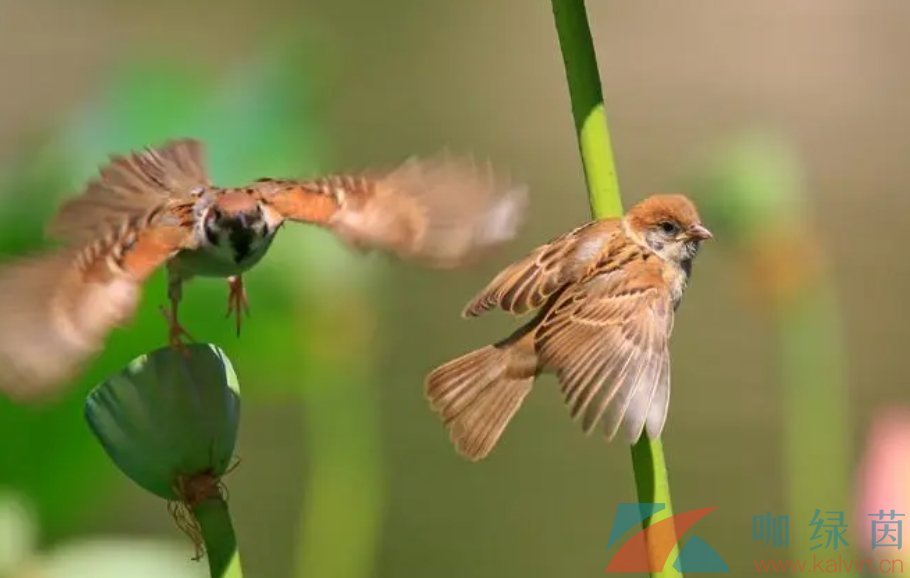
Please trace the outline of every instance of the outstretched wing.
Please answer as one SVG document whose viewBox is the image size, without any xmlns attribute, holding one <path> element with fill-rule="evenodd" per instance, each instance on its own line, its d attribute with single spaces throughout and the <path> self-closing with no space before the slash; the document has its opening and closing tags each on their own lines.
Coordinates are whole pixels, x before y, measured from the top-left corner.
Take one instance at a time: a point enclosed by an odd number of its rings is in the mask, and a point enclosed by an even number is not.
<svg viewBox="0 0 910 578">
<path fill-rule="evenodd" d="M 465 317 L 472 317 L 497 307 L 516 315 L 520 315 L 543 306 L 547 299 L 568 283 L 575 281 L 585 274 L 594 262 L 609 250 L 610 243 L 614 241 L 619 230 L 618 221 L 595 221 L 586 224 L 556 238 L 532 251 L 528 256 L 503 270 L 476 296 L 469 302 L 461 314 Z"/>
<path fill-rule="evenodd" d="M 181 249 L 193 248 L 193 195 L 209 185 L 202 163 L 202 146 L 198 141 L 182 140 L 122 157 L 113 157 L 82 195 L 64 204 L 48 231 L 69 245 L 54 253 L 27 258 L 0 267 L 0 317 L 4 323 L 0 336 L 0 391 L 18 399 L 41 397 L 59 388 L 73 378 L 85 361 L 100 350 L 110 330 L 131 318 L 138 304 L 143 281 Z"/>
<path fill-rule="evenodd" d="M 82 194 L 64 203 L 48 227 L 48 233 L 51 237 L 73 244 L 91 243 L 112 227 L 118 227 L 125 221 L 141 219 L 174 201 L 188 201 L 195 195 L 211 185 L 204 166 L 204 148 L 201 142 L 191 139 L 183 139 L 168 142 L 159 147 L 149 148 L 122 156 L 112 156 L 109 163 L 100 169 L 99 176 L 90 182 Z"/>
<path fill-rule="evenodd" d="M 581 415 L 584 429 L 588 433 L 603 417 L 606 434 L 612 439 L 623 425 L 629 441 L 636 441 L 645 429 L 651 437 L 659 436 L 666 419 L 670 385 L 669 336 L 672 327 L 673 309 L 671 298 L 660 278 L 659 264 L 651 269 L 644 263 L 642 269 L 630 275 L 623 269 L 602 272 L 570 288 L 558 298 L 544 319 L 536 335 L 537 348 L 542 364 L 557 374 L 573 418 Z"/>
<path fill-rule="evenodd" d="M 522 220 L 526 202 L 526 190 L 497 178 L 488 167 L 479 167 L 471 160 L 440 157 L 427 160 L 412 159 L 387 174 L 333 176 L 307 181 L 283 181 L 263 180 L 259 184 L 263 200 L 284 219 L 324 225 L 356 248 L 386 250 L 402 258 L 418 260 L 437 267 L 453 267 L 470 260 L 487 249 L 513 238 Z"/>
<path fill-rule="evenodd" d="M 15 399 L 25 400 L 43 397 L 67 384 L 88 359 L 100 351 L 109 332 L 131 318 L 139 302 L 142 284 L 150 274 L 180 249 L 191 243 L 192 228 L 162 224 L 158 222 L 141 228 L 125 225 L 80 250 L 65 249 L 58 252 L 25 259 L 0 267 L 0 316 L 4 326 L 0 334 L 0 391 Z"/>
</svg>

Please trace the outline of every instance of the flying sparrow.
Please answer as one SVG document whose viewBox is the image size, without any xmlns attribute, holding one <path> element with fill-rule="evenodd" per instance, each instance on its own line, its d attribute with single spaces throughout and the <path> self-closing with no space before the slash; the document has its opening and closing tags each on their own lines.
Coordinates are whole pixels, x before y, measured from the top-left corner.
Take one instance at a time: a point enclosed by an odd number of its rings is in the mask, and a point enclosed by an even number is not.
<svg viewBox="0 0 910 578">
<path fill-rule="evenodd" d="M 247 303 L 241 275 L 262 259 L 279 228 L 288 220 L 321 225 L 360 250 L 379 249 L 436 267 L 453 267 L 514 236 L 525 206 L 525 191 L 495 178 L 489 169 L 480 169 L 471 161 L 443 157 L 422 161 L 413 159 L 386 173 L 329 176 L 310 180 L 261 179 L 243 187 L 225 188 L 212 185 L 203 163 L 203 144 L 194 140 L 178 140 L 124 156 L 114 156 L 80 196 L 66 202 L 48 228 L 51 236 L 64 242 L 66 247 L 0 267 L 0 317 L 5 325 L 0 333 L 0 390 L 16 398 L 36 397 L 61 385 L 74 376 L 83 362 L 100 349 L 111 329 L 128 321 L 137 307 L 142 283 L 160 266 L 167 265 L 170 342 L 177 347 L 186 333 L 176 317 L 183 283 L 195 276 L 224 277 L 229 283 L 228 313 L 236 315 L 238 332 Z"/>
<path fill-rule="evenodd" d="M 670 363 L 668 345 L 675 311 L 685 290 L 700 243 L 713 235 L 702 225 L 693 202 L 680 195 L 656 195 L 637 204 L 621 219 L 592 221 L 537 248 L 524 259 L 506 268 L 464 308 L 463 317 L 472 317 L 497 307 L 516 315 L 537 311 L 532 319 L 506 339 L 464 355 L 435 369 L 426 379 L 426 393 L 433 409 L 440 414 L 458 451 L 473 462 L 488 456 L 540 373 L 555 372 L 573 418 L 581 417 L 584 430 L 589 434 L 602 418 L 607 438 L 612 439 L 622 425 L 630 442 L 637 441 L 645 430 L 651 438 L 659 436 L 666 422 L 670 388 Z"/>
</svg>

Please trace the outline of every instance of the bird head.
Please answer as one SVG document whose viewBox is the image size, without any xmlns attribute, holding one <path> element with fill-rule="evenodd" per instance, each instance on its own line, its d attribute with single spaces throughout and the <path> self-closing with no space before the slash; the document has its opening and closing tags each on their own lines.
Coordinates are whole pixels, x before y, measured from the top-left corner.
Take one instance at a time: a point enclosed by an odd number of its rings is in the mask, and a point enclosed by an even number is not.
<svg viewBox="0 0 910 578">
<path fill-rule="evenodd" d="M 624 218 L 624 226 L 635 241 L 648 247 L 665 260 L 680 263 L 691 260 L 697 252 L 702 241 L 713 238 L 712 233 L 702 224 L 694 204 L 686 196 L 676 194 L 672 195 L 654 195 L 642 201 L 630 209 Z"/>
<path fill-rule="evenodd" d="M 263 221 L 263 212 L 260 203 L 253 196 L 241 191 L 230 191 L 224 193 L 216 198 L 206 216 L 206 221 L 214 227 L 221 229 L 252 228 L 256 226 L 258 222 Z"/>
<path fill-rule="evenodd" d="M 226 191 L 217 197 L 204 216 L 204 229 L 206 237 L 212 245 L 221 246 L 230 245 L 233 249 L 238 262 L 248 255 L 259 240 L 269 237 L 270 231 L 261 203 L 253 196 L 243 191 Z"/>
</svg>

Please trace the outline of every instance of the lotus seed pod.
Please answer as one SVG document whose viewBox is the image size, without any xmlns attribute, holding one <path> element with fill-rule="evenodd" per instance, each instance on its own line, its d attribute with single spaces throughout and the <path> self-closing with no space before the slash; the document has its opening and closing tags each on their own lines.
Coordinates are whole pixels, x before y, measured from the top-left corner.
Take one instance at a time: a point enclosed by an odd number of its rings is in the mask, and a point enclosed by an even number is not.
<svg viewBox="0 0 910 578">
<path fill-rule="evenodd" d="M 168 347 L 140 356 L 119 373 L 110 377 L 90 393 L 84 409 L 88 423 L 112 460 L 128 477 L 147 490 L 167 500 L 178 501 L 179 480 L 199 474 L 220 478 L 231 465 L 237 434 L 240 409 L 239 386 L 231 364 L 223 351 L 211 344 L 189 344 L 181 351 Z"/>
</svg>

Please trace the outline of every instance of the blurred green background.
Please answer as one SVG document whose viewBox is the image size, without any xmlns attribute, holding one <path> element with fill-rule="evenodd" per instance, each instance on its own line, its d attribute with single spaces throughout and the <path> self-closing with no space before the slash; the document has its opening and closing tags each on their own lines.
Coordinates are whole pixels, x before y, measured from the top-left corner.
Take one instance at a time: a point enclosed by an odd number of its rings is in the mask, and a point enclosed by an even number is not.
<svg viewBox="0 0 910 578">
<path fill-rule="evenodd" d="M 322 231 L 286 228 L 263 264 L 247 276 L 252 315 L 239 340 L 223 316 L 227 290 L 220 281 L 194 281 L 187 289 L 185 323 L 198 339 L 217 342 L 231 356 L 245 392 L 238 468 L 226 480 L 246 574 L 259 578 L 599 576 L 613 553 L 605 548 L 617 503 L 635 501 L 628 447 L 582 436 L 569 419 L 552 377 L 543 378 L 489 461 L 474 465 L 458 459 L 422 396 L 423 376 L 438 363 L 506 334 L 516 323 L 501 314 L 466 323 L 459 309 L 499 267 L 589 216 L 549 2 L 368 0 L 238 2 L 0 1 L 0 251 L 8 257 L 43 247 L 42 228 L 61 198 L 75 193 L 107 155 L 183 135 L 206 139 L 215 182 L 233 184 L 261 176 L 294 176 L 388 165 L 447 147 L 488 157 L 530 187 L 532 207 L 521 239 L 469 271 L 435 272 L 347 251 Z M 855 484 L 866 433 L 885 407 L 910 404 L 902 344 L 910 342 L 904 299 L 910 291 L 910 264 L 901 248 L 910 219 L 908 69 L 910 5 L 884 2 L 691 2 L 659 5 L 601 0 L 588 3 L 626 206 L 651 192 L 683 190 L 697 196 L 718 239 L 703 250 L 672 341 L 674 393 L 665 441 L 676 511 L 718 506 L 694 531 L 724 557 L 734 574 L 752 573 L 752 558 L 784 556 L 752 541 L 752 516 L 770 511 L 790 515 L 792 543 L 808 535 L 812 508 L 846 511 L 853 532 L 866 524 Z M 205 572 L 161 504 L 118 474 L 84 424 L 81 408 L 87 389 L 140 353 L 162 345 L 167 330 L 156 310 L 166 297 L 160 274 L 147 288 L 143 309 L 64 399 L 50 406 L 20 407 L 0 399 L 0 576 L 195 576 Z M 907 451 L 889 457 L 906 465 Z"/>
</svg>

